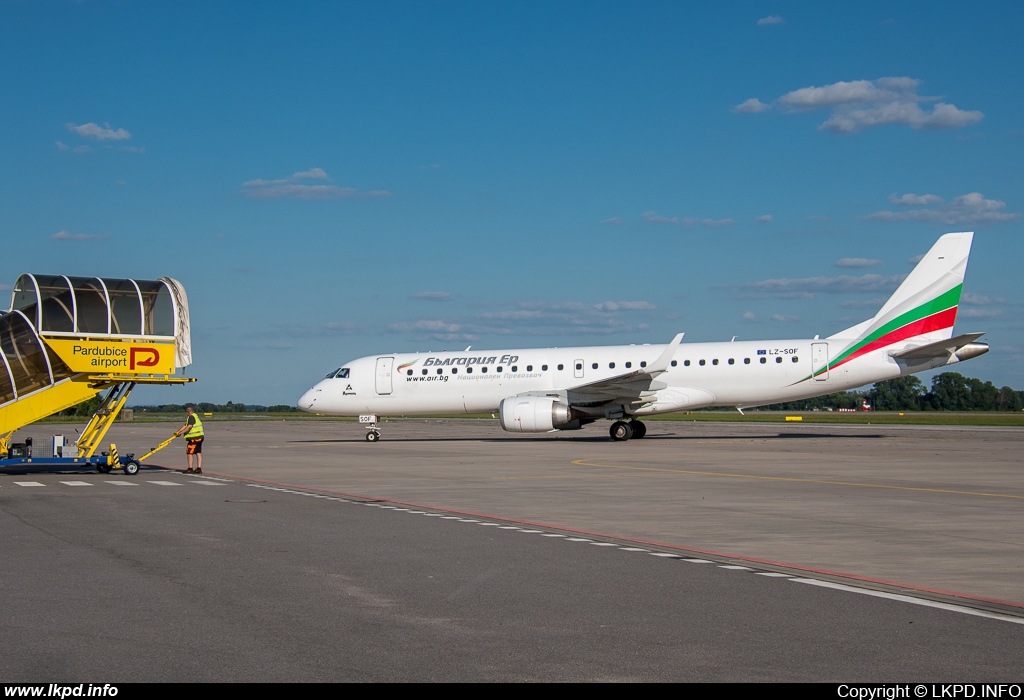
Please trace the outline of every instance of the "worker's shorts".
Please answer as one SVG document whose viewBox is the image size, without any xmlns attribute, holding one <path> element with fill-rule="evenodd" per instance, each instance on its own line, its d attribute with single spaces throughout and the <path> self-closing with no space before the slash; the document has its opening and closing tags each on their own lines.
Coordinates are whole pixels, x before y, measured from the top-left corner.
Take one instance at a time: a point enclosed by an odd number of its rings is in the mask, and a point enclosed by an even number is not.
<svg viewBox="0 0 1024 700">
<path fill-rule="evenodd" d="M 201 454 L 202 450 L 203 437 L 187 439 L 186 450 L 187 454 Z"/>
</svg>

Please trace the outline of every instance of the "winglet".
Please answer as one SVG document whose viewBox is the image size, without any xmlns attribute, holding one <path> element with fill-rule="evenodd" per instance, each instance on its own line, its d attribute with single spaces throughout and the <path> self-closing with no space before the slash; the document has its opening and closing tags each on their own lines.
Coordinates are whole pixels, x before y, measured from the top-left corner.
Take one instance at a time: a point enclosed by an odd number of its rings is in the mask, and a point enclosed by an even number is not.
<svg viewBox="0 0 1024 700">
<path fill-rule="evenodd" d="M 663 373 L 668 370 L 672 358 L 681 341 L 685 334 L 683 333 L 678 333 L 654 362 L 646 368 L 646 373 L 651 375 Z"/>
</svg>

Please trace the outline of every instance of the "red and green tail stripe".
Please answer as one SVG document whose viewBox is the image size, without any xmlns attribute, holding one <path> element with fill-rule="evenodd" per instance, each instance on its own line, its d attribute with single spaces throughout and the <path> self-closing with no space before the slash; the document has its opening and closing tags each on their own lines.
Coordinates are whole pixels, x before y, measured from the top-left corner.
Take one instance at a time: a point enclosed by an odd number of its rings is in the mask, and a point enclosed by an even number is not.
<svg viewBox="0 0 1024 700">
<path fill-rule="evenodd" d="M 825 367 L 808 376 L 805 380 L 829 370 L 834 369 L 858 357 L 877 349 L 920 335 L 935 331 L 951 328 L 954 324 L 962 288 L 962 283 L 932 300 L 898 316 L 875 329 L 839 355 Z"/>
</svg>

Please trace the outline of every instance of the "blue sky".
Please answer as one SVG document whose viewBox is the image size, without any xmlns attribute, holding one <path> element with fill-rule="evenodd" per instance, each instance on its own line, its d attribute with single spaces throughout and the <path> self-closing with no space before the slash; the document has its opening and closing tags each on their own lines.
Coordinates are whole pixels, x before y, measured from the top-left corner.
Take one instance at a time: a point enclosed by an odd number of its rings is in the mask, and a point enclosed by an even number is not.
<svg viewBox="0 0 1024 700">
<path fill-rule="evenodd" d="M 134 402 L 215 401 L 290 403 L 315 380 L 349 359 L 378 352 L 669 341 L 679 331 L 691 341 L 826 336 L 872 315 L 920 255 L 945 231 L 977 231 L 957 331 L 987 331 L 992 352 L 959 368 L 971 376 L 1024 390 L 1021 256 L 1024 136 L 1019 28 L 1024 12 L 1017 4 L 907 3 L 603 3 L 29 2 L 0 0 L 0 229 L 4 243 L 0 280 L 7 290 L 21 272 L 180 279 L 190 295 L 197 386 L 137 391 Z"/>
</svg>

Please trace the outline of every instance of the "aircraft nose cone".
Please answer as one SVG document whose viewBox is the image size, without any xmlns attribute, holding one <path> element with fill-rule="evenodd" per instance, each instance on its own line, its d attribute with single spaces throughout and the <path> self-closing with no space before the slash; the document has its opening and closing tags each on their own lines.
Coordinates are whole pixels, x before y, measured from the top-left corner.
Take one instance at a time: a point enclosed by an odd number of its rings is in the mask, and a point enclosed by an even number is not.
<svg viewBox="0 0 1024 700">
<path fill-rule="evenodd" d="M 301 410 L 308 411 L 312 410 L 316 400 L 316 396 L 319 390 L 314 387 L 303 394 L 298 400 L 296 405 Z"/>
</svg>

